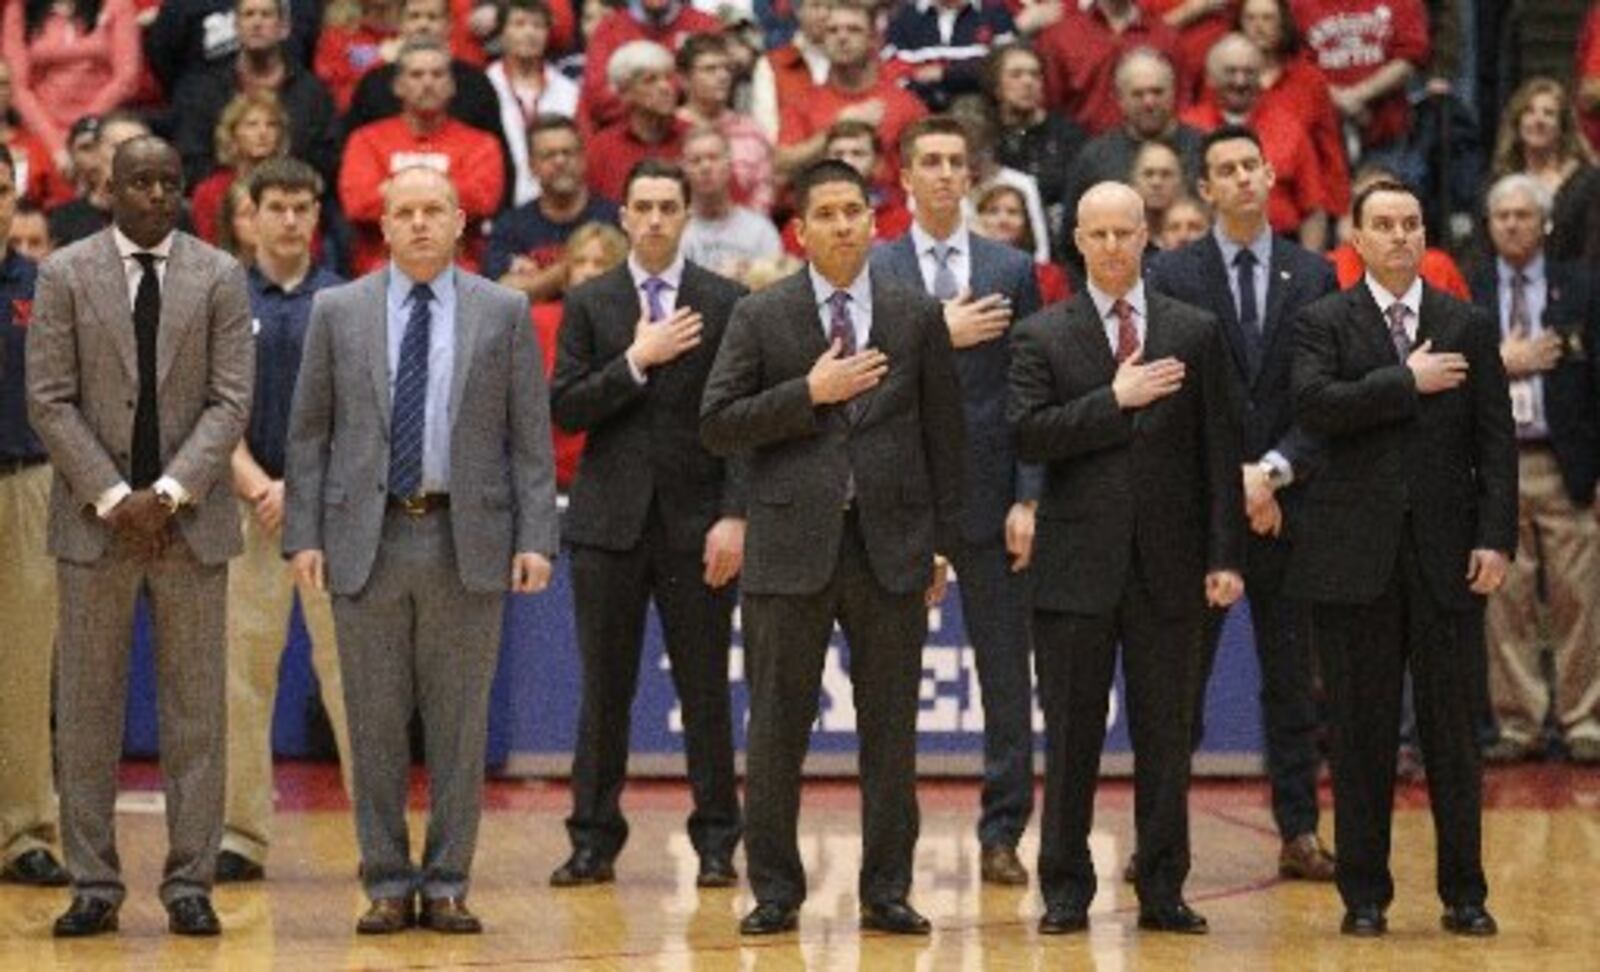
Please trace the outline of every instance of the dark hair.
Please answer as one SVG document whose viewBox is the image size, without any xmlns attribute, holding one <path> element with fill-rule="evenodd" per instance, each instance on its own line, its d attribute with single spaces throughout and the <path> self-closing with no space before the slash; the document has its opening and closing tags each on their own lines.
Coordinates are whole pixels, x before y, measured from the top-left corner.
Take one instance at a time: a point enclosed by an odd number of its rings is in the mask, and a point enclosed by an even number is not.
<svg viewBox="0 0 1600 972">
<path fill-rule="evenodd" d="M 14 216 L 38 216 L 43 218 L 48 215 L 38 202 L 31 198 L 21 195 L 17 200 L 14 212 Z"/>
<path fill-rule="evenodd" d="M 249 195 L 253 203 L 259 206 L 266 191 L 272 189 L 288 192 L 308 192 L 316 199 L 320 199 L 325 189 L 324 179 L 309 164 L 293 158 L 280 157 L 266 160 L 259 164 L 251 173 L 248 180 Z"/>
<path fill-rule="evenodd" d="M 542 18 L 547 28 L 553 27 L 553 15 L 547 0 L 500 0 L 497 4 L 497 15 L 495 29 L 495 35 L 503 31 L 509 19 L 510 12 L 514 10 L 529 13 Z"/>
<path fill-rule="evenodd" d="M 1288 0 L 1273 0 L 1280 18 L 1280 40 L 1276 54 L 1283 59 L 1295 54 L 1303 48 L 1303 42 L 1295 18 L 1290 8 Z M 1234 19 L 1234 30 L 1243 33 L 1243 3 L 1239 3 Z"/>
<path fill-rule="evenodd" d="M 1357 228 L 1361 227 L 1364 207 L 1372 196 L 1381 193 L 1395 193 L 1407 195 L 1417 200 L 1417 193 L 1409 186 L 1397 180 L 1389 179 L 1382 179 L 1365 187 L 1356 194 L 1353 200 L 1351 209 L 1353 224 Z"/>
<path fill-rule="evenodd" d="M 691 202 L 691 191 L 686 173 L 677 163 L 658 158 L 646 158 L 635 164 L 630 170 L 626 178 L 621 195 L 623 206 L 626 207 L 633 184 L 639 180 L 647 178 L 667 179 L 675 182 L 679 187 L 686 207 Z"/>
<path fill-rule="evenodd" d="M 882 155 L 882 144 L 877 127 L 863 121 L 848 119 L 834 122 L 826 131 L 824 146 L 831 145 L 835 140 L 850 138 L 866 138 L 870 140 L 875 155 Z"/>
<path fill-rule="evenodd" d="M 581 140 L 581 133 L 575 120 L 567 116 L 550 112 L 546 112 L 536 116 L 528 126 L 527 133 L 530 146 L 534 137 L 544 132 L 562 130 L 571 132 Z"/>
<path fill-rule="evenodd" d="M 55 0 L 24 0 L 24 39 L 30 41 L 36 38 L 55 5 Z M 84 33 L 90 33 L 96 28 L 101 12 L 101 0 L 72 0 L 71 4 L 73 8 L 72 19 L 80 26 Z"/>
<path fill-rule="evenodd" d="M 969 147 L 972 140 L 968 125 L 959 118 L 950 114 L 924 116 L 904 128 L 901 133 L 898 144 L 901 168 L 909 168 L 913 160 L 913 149 L 917 140 L 928 135 L 949 135 L 961 137 L 964 147 Z"/>
<path fill-rule="evenodd" d="M 407 57 L 417 53 L 434 53 L 442 55 L 448 62 L 451 58 L 450 48 L 443 42 L 432 38 L 421 38 L 404 41 L 395 56 L 393 63 L 397 75 L 403 68 L 403 63 Z"/>
<path fill-rule="evenodd" d="M 1252 143 L 1265 158 L 1264 151 L 1260 137 L 1252 127 L 1241 124 L 1224 124 L 1204 136 L 1200 143 L 1198 155 L 1200 162 L 1199 179 L 1207 179 L 1209 172 L 1208 153 L 1217 144 L 1228 141 L 1243 140 Z"/>
<path fill-rule="evenodd" d="M 797 214 L 803 219 L 808 208 L 810 194 L 816 188 L 824 184 L 847 183 L 852 184 L 860 190 L 863 200 L 870 200 L 870 187 L 866 178 L 852 166 L 842 161 L 824 158 L 808 164 L 797 173 L 791 183 Z"/>
<path fill-rule="evenodd" d="M 999 104 L 1000 76 L 1007 58 L 1016 53 L 1024 53 L 1031 57 L 1043 68 L 1043 58 L 1027 41 L 1013 41 L 994 47 L 983 61 L 980 77 L 980 84 L 983 92 L 994 103 Z"/>
<path fill-rule="evenodd" d="M 687 74 L 691 69 L 698 58 L 709 53 L 727 53 L 728 45 L 727 41 L 721 34 L 693 33 L 684 38 L 675 55 L 675 67 L 680 74 Z"/>
<path fill-rule="evenodd" d="M 12 172 L 14 178 L 16 174 L 16 165 L 13 155 L 7 146 L 0 144 L 0 165 L 2 165 Z M 24 187 L 16 187 L 18 197 L 22 195 Z"/>
</svg>

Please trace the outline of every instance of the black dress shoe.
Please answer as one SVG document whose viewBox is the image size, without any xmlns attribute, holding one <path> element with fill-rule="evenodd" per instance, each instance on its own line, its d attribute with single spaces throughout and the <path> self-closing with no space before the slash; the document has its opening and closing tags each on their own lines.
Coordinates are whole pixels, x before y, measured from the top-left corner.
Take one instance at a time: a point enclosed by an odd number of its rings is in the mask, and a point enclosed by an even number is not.
<svg viewBox="0 0 1600 972">
<path fill-rule="evenodd" d="M 1065 904 L 1047 906 L 1047 910 L 1040 920 L 1038 927 L 1039 933 L 1045 935 L 1059 935 L 1087 931 L 1089 924 L 1087 910 L 1083 907 Z"/>
<path fill-rule="evenodd" d="M 987 884 L 1002 886 L 1024 886 L 1028 884 L 1029 874 L 1013 847 L 1001 845 L 994 845 L 982 848 L 980 860 L 980 872 L 982 881 Z"/>
<path fill-rule="evenodd" d="M 756 936 L 777 934 L 795 930 L 798 925 L 798 908 L 774 902 L 761 902 L 741 920 L 739 930 L 742 935 Z"/>
<path fill-rule="evenodd" d="M 903 935 L 928 935 L 931 931 L 931 923 L 907 903 L 901 900 L 866 904 L 861 908 L 861 923 L 863 928 Z"/>
<path fill-rule="evenodd" d="M 549 884 L 554 887 L 567 887 L 614 882 L 614 871 L 612 861 L 589 849 L 581 849 L 576 851 L 559 867 L 550 875 Z"/>
<path fill-rule="evenodd" d="M 1341 933 L 1350 936 L 1372 938 L 1381 937 L 1387 933 L 1387 921 L 1382 909 L 1373 905 L 1351 907 L 1346 913 L 1341 924 Z"/>
<path fill-rule="evenodd" d="M 423 899 L 418 925 L 424 928 L 447 934 L 480 934 L 483 930 L 481 922 L 465 905 L 464 898 L 447 898 Z"/>
<path fill-rule="evenodd" d="M 70 876 L 50 851 L 37 848 L 19 855 L 7 864 L 0 873 L 0 882 L 37 886 L 61 887 L 70 884 Z"/>
<path fill-rule="evenodd" d="M 1138 927 L 1145 930 L 1183 934 L 1200 935 L 1209 933 L 1209 926 L 1205 918 L 1181 901 L 1177 903 L 1141 910 L 1138 921 Z"/>
<path fill-rule="evenodd" d="M 1474 904 L 1449 906 L 1441 917 L 1441 925 L 1444 930 L 1457 935 L 1477 937 L 1489 937 L 1498 934 L 1498 925 L 1493 917 L 1482 905 Z"/>
<path fill-rule="evenodd" d="M 117 931 L 119 904 L 105 899 L 80 895 L 73 898 L 68 910 L 55 920 L 52 931 L 53 937 L 64 938 L 86 937 Z"/>
<path fill-rule="evenodd" d="M 729 855 L 723 854 L 707 854 L 701 857 L 696 882 L 697 886 L 703 888 L 722 888 L 734 886 L 738 880 L 738 874 Z"/>
<path fill-rule="evenodd" d="M 264 879 L 264 869 L 262 865 L 234 851 L 224 850 L 218 854 L 215 871 L 215 882 L 220 883 L 239 883 L 260 881 Z"/>
<path fill-rule="evenodd" d="M 220 935 L 222 928 L 208 896 L 202 895 L 192 895 L 175 899 L 167 905 L 170 932 L 177 935 L 206 937 Z"/>
</svg>

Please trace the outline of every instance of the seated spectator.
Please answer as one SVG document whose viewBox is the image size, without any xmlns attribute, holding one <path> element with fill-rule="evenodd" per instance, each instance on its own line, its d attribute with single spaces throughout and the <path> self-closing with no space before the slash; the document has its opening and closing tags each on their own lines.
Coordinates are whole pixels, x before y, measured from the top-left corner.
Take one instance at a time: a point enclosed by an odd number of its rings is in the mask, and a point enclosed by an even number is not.
<svg viewBox="0 0 1600 972">
<path fill-rule="evenodd" d="M 588 135 L 623 121 L 628 113 L 623 94 L 611 77 L 609 66 L 616 52 L 624 46 L 635 41 L 650 41 L 670 52 L 676 51 L 686 36 L 696 33 L 718 33 L 722 24 L 714 15 L 695 8 L 685 0 L 631 0 L 605 15 L 588 37 L 580 101 L 580 128 Z"/>
<path fill-rule="evenodd" d="M 875 185 L 890 185 L 899 177 L 898 138 L 904 127 L 928 113 L 920 101 L 882 73 L 876 56 L 878 35 L 873 11 L 864 0 L 837 0 L 827 15 L 824 47 L 830 63 L 828 80 L 803 99 L 783 105 L 777 162 L 779 173 L 789 174 L 822 156 L 829 127 L 839 121 L 862 121 L 875 128 L 886 153 L 879 171 L 871 177 Z"/>
<path fill-rule="evenodd" d="M 698 34 L 686 37 L 676 56 L 676 65 L 684 93 L 684 102 L 678 115 L 692 127 L 711 127 L 723 134 L 732 158 L 732 189 L 734 202 L 764 215 L 771 211 L 774 195 L 773 150 L 771 143 L 752 117 L 732 109 L 734 71 L 728 39 L 722 35 Z"/>
<path fill-rule="evenodd" d="M 224 200 L 233 184 L 247 182 L 251 172 L 261 163 L 271 158 L 284 157 L 288 152 L 287 126 L 288 119 L 281 103 L 269 92 L 237 95 L 223 111 L 214 134 L 216 157 L 221 166 L 195 186 L 191 198 L 191 215 L 200 236 L 209 242 L 217 243 L 219 228 L 227 221 L 218 219 Z"/>
<path fill-rule="evenodd" d="M 865 121 L 843 120 L 832 125 L 825 134 L 823 144 L 823 157 L 846 162 L 870 180 L 881 169 L 883 154 L 878 129 Z M 881 242 L 896 239 L 909 230 L 913 220 L 898 183 L 887 185 L 872 183 L 868 198 L 874 210 L 874 241 Z M 780 228 L 785 252 L 794 255 L 803 255 L 804 251 L 795 232 L 795 220 L 789 220 Z"/>
<path fill-rule="evenodd" d="M 92 235 L 109 225 L 111 201 L 108 190 L 111 159 L 117 147 L 132 138 L 151 134 L 149 127 L 142 119 L 128 112 L 119 110 L 100 117 L 95 123 L 75 125 L 72 130 L 74 163 L 79 195 L 49 212 L 50 235 L 58 249 Z"/>
<path fill-rule="evenodd" d="M 1242 0 L 1236 27 L 1262 51 L 1260 111 L 1295 118 L 1310 140 L 1324 174 L 1329 213 L 1342 213 L 1350 207 L 1350 177 L 1341 117 L 1328 93 L 1328 82 L 1303 45 L 1289 9 L 1288 0 Z"/>
<path fill-rule="evenodd" d="M 240 46 L 240 16 L 236 0 L 159 0 L 154 18 L 143 31 L 143 49 L 145 60 L 169 98 L 173 97 L 187 77 L 232 60 Z M 287 22 L 287 36 L 282 38 L 287 63 L 308 70 L 323 18 L 323 3 L 272 0 L 278 19 Z"/>
<path fill-rule="evenodd" d="M 807 97 L 810 91 L 827 82 L 829 61 L 824 48 L 827 18 L 834 0 L 793 0 L 798 29 L 780 47 L 769 42 L 767 51 L 754 67 L 751 82 L 751 113 L 770 141 L 778 140 L 781 121 L 781 106 L 795 103 Z"/>
<path fill-rule="evenodd" d="M 248 178 L 239 178 L 229 185 L 216 212 L 214 224 L 211 229 L 211 241 L 221 249 L 231 254 L 245 267 L 251 266 L 255 260 L 256 232 L 255 225 L 256 207 L 250 195 Z"/>
<path fill-rule="evenodd" d="M 1031 232 L 1038 248 L 1033 255 L 1038 260 L 1049 260 L 1051 254 L 1049 222 L 1037 182 L 1031 174 L 1003 165 L 996 154 L 998 131 L 994 113 L 985 99 L 974 94 L 958 98 L 949 114 L 962 122 L 967 131 L 967 143 L 969 148 L 972 186 L 982 187 L 992 183 L 1011 185 L 1021 192 L 1026 202 Z M 965 209 L 965 215 L 971 219 L 970 201 Z"/>
<path fill-rule="evenodd" d="M 1023 43 L 1014 43 L 995 48 L 986 65 L 985 88 L 996 107 L 997 136 L 996 155 L 1001 164 L 1034 177 L 1045 209 L 1051 253 L 1060 253 L 1064 244 L 1061 230 L 1066 203 L 1066 177 L 1071 164 L 1088 139 L 1087 131 L 1058 113 L 1045 109 L 1043 83 L 1044 69 L 1038 53 Z"/>
<path fill-rule="evenodd" d="M 804 0 L 750 0 L 749 6 L 762 42 L 763 49 L 771 51 L 788 44 L 793 40 L 799 27 L 798 14 Z"/>
<path fill-rule="evenodd" d="M 59 165 L 65 163 L 66 135 L 72 124 L 85 115 L 101 115 L 125 104 L 135 92 L 143 64 L 134 0 L 60 0 L 4 0 L 3 25 L 0 29 L 0 51 L 12 71 L 13 103 L 27 128 L 46 145 Z"/>
<path fill-rule="evenodd" d="M 589 188 L 607 199 L 621 198 L 629 170 L 646 158 L 677 160 L 681 155 L 687 124 L 678 117 L 674 59 L 667 49 L 653 42 L 640 40 L 623 45 L 612 56 L 608 74 L 610 87 L 619 93 L 627 112 L 623 118 L 593 137 L 588 169 Z"/>
<path fill-rule="evenodd" d="M 383 209 L 382 187 L 394 171 L 420 165 L 433 167 L 449 176 L 467 220 L 459 261 L 471 271 L 479 268 L 483 246 L 482 223 L 497 213 L 504 191 L 505 176 L 499 142 L 495 138 L 448 115 L 453 86 L 449 50 L 437 40 L 408 41 L 397 58 L 395 88 L 402 106 L 401 114 L 353 130 L 346 146 L 339 178 L 338 197 L 356 235 L 351 263 L 357 276 L 380 266 L 387 256 L 379 224 Z"/>
<path fill-rule="evenodd" d="M 57 166 L 55 154 L 23 125 L 13 106 L 13 88 L 10 67 L 0 59 L 0 142 L 11 154 L 19 200 L 28 200 L 42 207 L 50 208 L 70 200 L 74 194 L 74 187 Z"/>
<path fill-rule="evenodd" d="M 683 257 L 724 276 L 741 281 L 754 261 L 776 256 L 783 251 L 778 231 L 765 215 L 736 203 L 732 195 L 732 159 L 728 141 L 719 130 L 712 128 L 695 129 L 685 138 L 682 164 L 688 180 L 691 214 L 680 243 Z"/>
<path fill-rule="evenodd" d="M 589 223 L 617 224 L 617 205 L 590 193 L 585 180 L 586 154 L 575 120 L 562 115 L 548 114 L 535 118 L 528 135 L 531 170 L 541 188 L 540 195 L 531 202 L 496 217 L 483 266 L 484 275 L 514 289 L 524 291 L 534 303 L 559 300 L 569 283 L 569 269 L 564 259 L 567 244 L 576 229 Z"/>
<path fill-rule="evenodd" d="M 499 32 L 501 57 L 489 65 L 485 73 L 499 100 L 502 133 L 510 153 L 514 177 L 513 204 L 520 206 L 534 200 L 540 186 L 531 171 L 528 155 L 528 131 L 534 120 L 545 113 L 573 117 L 577 112 L 578 86 L 547 61 L 546 54 L 551 34 L 551 12 L 547 0 L 504 0 L 500 6 L 501 28 Z"/>
<path fill-rule="evenodd" d="M 1576 101 L 1588 143 L 1592 150 L 1600 153 L 1600 3 L 1591 3 L 1580 35 L 1576 56 L 1576 69 L 1578 84 Z"/>
<path fill-rule="evenodd" d="M 1120 65 L 1131 51 L 1148 48 L 1165 58 L 1169 67 L 1178 67 L 1170 83 L 1172 96 L 1192 88 L 1186 67 L 1177 60 L 1177 34 L 1157 17 L 1145 14 L 1133 0 L 1094 0 L 1088 3 L 1065 2 L 1061 19 L 1041 32 L 1034 43 L 1046 67 L 1045 84 L 1047 106 L 1062 113 L 1096 136 L 1113 130 L 1125 122 L 1125 102 L 1119 90 Z"/>
<path fill-rule="evenodd" d="M 1003 0 L 911 0 L 893 14 L 887 30 L 884 54 L 889 74 L 907 79 L 909 89 L 933 111 L 944 111 L 956 96 L 980 92 L 984 61 L 992 47 L 1016 40 L 1016 28 Z"/>
<path fill-rule="evenodd" d="M 1210 231 L 1212 223 L 1211 214 L 1202 201 L 1190 195 L 1182 195 L 1173 201 L 1167 208 L 1159 225 L 1155 239 L 1157 248 L 1163 250 L 1175 250 L 1203 237 Z"/>
<path fill-rule="evenodd" d="M 1551 259 L 1560 262 L 1582 262 L 1592 266 L 1600 262 L 1600 169 L 1593 165 L 1564 86 L 1550 78 L 1532 78 L 1518 87 L 1501 113 L 1492 162 L 1492 177 L 1497 180 L 1512 173 L 1525 173 L 1539 180 L 1552 195 L 1550 234 L 1544 246 Z"/>
<path fill-rule="evenodd" d="M 1158 237 L 1167 209 L 1185 193 L 1185 171 L 1178 155 L 1167 143 L 1152 141 L 1141 145 L 1126 180 L 1144 200 L 1150 240 L 1155 241 Z"/>
<path fill-rule="evenodd" d="M 1363 160 L 1397 169 L 1406 180 L 1419 181 L 1418 161 L 1405 152 L 1405 138 L 1411 127 L 1411 113 L 1405 90 L 1408 80 L 1427 63 L 1430 51 L 1427 18 L 1422 0 L 1290 0 L 1294 18 L 1329 86 L 1328 92 L 1345 123 L 1357 130 Z"/>
<path fill-rule="evenodd" d="M 1015 186 L 993 183 L 976 190 L 974 197 L 975 219 L 971 225 L 973 232 L 992 240 L 1010 245 L 1030 254 L 1036 253 L 1038 241 L 1034 239 L 1023 194 Z M 1034 260 L 1035 274 L 1043 306 L 1067 299 L 1073 293 L 1070 281 L 1063 267 L 1055 262 Z"/>
<path fill-rule="evenodd" d="M 1424 282 L 1461 300 L 1471 301 L 1471 292 L 1458 264 L 1446 251 L 1429 246 L 1424 252 L 1418 272 Z M 1365 273 L 1364 263 L 1349 240 L 1354 226 L 1348 211 L 1338 220 L 1337 231 L 1341 243 L 1328 253 L 1327 257 L 1333 265 L 1340 288 L 1347 289 L 1361 281 Z M 1395 173 L 1379 166 L 1367 165 L 1359 168 L 1351 189 L 1353 196 L 1358 196 L 1367 185 L 1380 181 L 1398 181 Z"/>
<path fill-rule="evenodd" d="M 401 0 L 333 0 L 327 5 L 325 21 L 317 41 L 313 64 L 314 73 L 327 87 L 340 113 L 348 111 L 358 84 L 367 72 L 382 64 L 392 62 L 400 45 L 399 34 Z"/>
<path fill-rule="evenodd" d="M 1328 179 L 1299 119 L 1272 108 L 1262 108 L 1260 75 L 1263 57 L 1258 47 L 1240 33 L 1229 33 L 1219 40 L 1207 57 L 1208 88 L 1204 97 L 1180 114 L 1181 120 L 1206 133 L 1226 124 L 1247 125 L 1259 134 L 1265 159 L 1275 173 L 1269 197 L 1268 219 L 1274 233 L 1297 238 L 1302 245 L 1317 253 L 1328 247 L 1331 199 L 1349 197 L 1348 186 L 1336 191 L 1328 189 Z"/>
<path fill-rule="evenodd" d="M 1147 15 L 1157 16 L 1178 35 L 1174 60 L 1188 68 L 1185 74 L 1195 85 L 1193 89 L 1180 92 L 1180 101 L 1187 103 L 1201 95 L 1203 68 L 1207 55 L 1215 43 L 1230 30 L 1239 5 L 1238 0 L 1136 0 Z"/>
<path fill-rule="evenodd" d="M 237 53 L 222 57 L 204 69 L 186 72 L 173 95 L 173 141 L 183 160 L 186 178 L 194 186 L 206 178 L 218 162 L 214 154 L 219 123 L 227 105 L 243 92 L 274 95 L 287 117 L 288 154 L 313 166 L 327 180 L 336 170 L 340 131 L 335 105 L 326 87 L 294 57 L 284 38 L 290 26 L 284 21 L 280 0 L 236 0 Z"/>
<path fill-rule="evenodd" d="M 53 251 L 54 243 L 50 235 L 48 221 L 45 213 L 37 203 L 27 198 L 18 200 L 8 236 L 8 244 L 11 249 L 37 264 Z"/>
</svg>

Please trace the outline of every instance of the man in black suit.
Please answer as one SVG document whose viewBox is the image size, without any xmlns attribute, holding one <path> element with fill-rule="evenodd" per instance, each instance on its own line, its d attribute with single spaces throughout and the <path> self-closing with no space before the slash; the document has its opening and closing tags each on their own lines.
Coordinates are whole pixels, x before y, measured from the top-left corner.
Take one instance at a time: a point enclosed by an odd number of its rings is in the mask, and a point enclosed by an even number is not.
<svg viewBox="0 0 1600 972">
<path fill-rule="evenodd" d="M 1519 462 L 1518 552 L 1503 588 L 1487 601 L 1488 689 L 1500 737 L 1483 755 L 1493 762 L 1515 762 L 1535 754 L 1551 704 L 1559 731 L 1575 763 L 1600 764 L 1600 508 L 1600 376 L 1596 370 L 1595 341 L 1600 339 L 1600 291 L 1591 275 L 1575 265 L 1549 262 L 1545 247 L 1552 197 L 1542 183 L 1524 173 L 1501 178 L 1488 193 L 1489 232 L 1497 256 L 1471 276 L 1474 301 L 1500 323 L 1500 352 L 1510 380 Z M 1547 611 L 1555 684 L 1545 678 L 1542 663 L 1541 600 Z"/>
<path fill-rule="evenodd" d="M 1075 238 L 1087 268 L 1087 289 L 1019 324 L 1014 338 L 1009 410 L 1023 460 L 1048 463 L 1034 556 L 1033 616 L 1036 663 L 1046 721 L 1047 757 L 1039 874 L 1046 910 L 1038 928 L 1043 935 L 1083 931 L 1097 884 L 1088 841 L 1117 648 L 1120 641 L 1135 766 L 1139 926 L 1150 930 L 1200 934 L 1207 922 L 1184 903 L 1181 890 L 1189 868 L 1187 801 L 1191 716 L 1206 604 L 1224 608 L 1242 595 L 1245 528 L 1239 466 L 1241 454 L 1237 396 L 1221 332 L 1212 315 L 1147 289 L 1139 274 L 1147 236 L 1143 202 L 1129 186 L 1107 182 L 1091 188 L 1079 202 Z"/>
<path fill-rule="evenodd" d="M 721 456 L 749 453 L 749 530 L 742 589 L 750 715 L 747 751 L 747 861 L 757 906 L 740 924 L 745 935 L 793 930 L 807 886 L 796 837 L 801 771 L 818 705 L 820 679 L 835 619 L 846 634 L 859 731 L 864 847 L 859 883 L 863 926 L 900 934 L 927 934 L 930 924 L 907 903 L 918 826 L 915 738 L 927 606 L 942 595 L 946 557 L 959 543 L 964 435 L 961 393 L 940 305 L 926 296 L 867 268 L 873 222 L 866 181 L 849 164 L 823 159 L 801 170 L 794 183 L 798 236 L 810 259 L 809 268 L 739 302 L 714 365 L 701 409 L 701 434 L 706 445 Z"/>
<path fill-rule="evenodd" d="M 970 232 L 961 209 L 971 185 L 969 143 L 961 121 L 939 115 L 911 124 L 901 137 L 902 185 L 914 204 L 914 222 L 908 234 L 873 248 L 872 269 L 924 291 L 942 302 L 962 391 L 967 433 L 966 475 L 960 545 L 952 552 L 966 630 L 973 647 L 980 682 L 984 723 L 984 780 L 978 829 L 982 880 L 1000 885 L 1025 885 L 1029 877 L 1015 850 L 1033 810 L 1032 684 L 1029 657 L 1025 568 L 1029 560 L 1042 470 L 1016 463 L 1013 431 L 1004 419 L 1012 321 L 1032 315 L 1041 304 L 1031 260 L 1018 249 L 990 242 Z"/>
<path fill-rule="evenodd" d="M 1307 307 L 1297 322 L 1292 384 L 1296 421 L 1324 444 L 1325 463 L 1306 489 L 1286 584 L 1287 593 L 1309 601 L 1332 714 L 1338 887 L 1347 909 L 1341 931 L 1358 936 L 1382 936 L 1394 887 L 1388 861 L 1403 677 L 1409 665 L 1437 840 L 1439 894 L 1445 905 L 1443 927 L 1456 934 L 1493 935 L 1497 925 L 1484 907 L 1487 890 L 1481 862 L 1481 771 L 1472 728 L 1472 678 L 1459 631 L 1503 580 L 1516 539 L 1516 460 L 1512 420 L 1494 324 L 1485 313 L 1425 285 L 1417 274 L 1425 244 L 1420 202 L 1405 185 L 1383 180 L 1359 192 L 1352 206 L 1353 242 L 1367 269 L 1363 282 Z"/>
<path fill-rule="evenodd" d="M 1288 879 L 1333 881 L 1334 862 L 1317 837 L 1318 712 L 1313 694 L 1314 664 L 1305 611 L 1281 591 L 1291 543 L 1294 506 L 1315 464 L 1317 444 L 1293 424 L 1289 388 L 1293 350 L 1292 321 L 1304 306 L 1338 289 L 1335 276 L 1327 260 L 1273 234 L 1265 210 L 1276 176 L 1253 129 L 1231 125 L 1218 128 L 1202 141 L 1198 189 L 1217 216 L 1212 232 L 1180 250 L 1159 255 L 1147 275 L 1148 287 L 1212 313 L 1219 320 L 1236 378 L 1245 395 L 1243 487 L 1251 531 L 1246 547 L 1245 575 L 1256 650 L 1259 661 L 1267 769 L 1272 787 L 1274 819 L 1282 841 L 1278 872 Z M 1203 737 L 1205 693 L 1228 610 L 1208 611 L 1194 705 L 1194 748 Z"/>
<path fill-rule="evenodd" d="M 687 762 L 694 802 L 687 829 L 700 859 L 699 886 L 728 887 L 738 879 L 731 859 L 741 830 L 733 757 L 728 677 L 731 617 L 744 540 L 744 498 L 738 462 L 713 457 L 698 441 L 701 395 L 733 307 L 745 288 L 684 260 L 678 246 L 689 217 L 689 186 L 683 170 L 673 163 L 645 159 L 628 174 L 621 220 L 632 242 L 628 261 L 574 291 L 566 299 L 552 388 L 552 413 L 560 427 L 588 434 L 563 531 L 572 551 L 572 581 L 578 640 L 583 662 L 583 693 L 572 775 L 574 810 L 566 823 L 574 852 L 549 878 L 556 887 L 608 882 L 629 830 L 619 805 L 629 749 L 630 723 L 648 602 L 655 601 L 683 714 Z"/>
</svg>

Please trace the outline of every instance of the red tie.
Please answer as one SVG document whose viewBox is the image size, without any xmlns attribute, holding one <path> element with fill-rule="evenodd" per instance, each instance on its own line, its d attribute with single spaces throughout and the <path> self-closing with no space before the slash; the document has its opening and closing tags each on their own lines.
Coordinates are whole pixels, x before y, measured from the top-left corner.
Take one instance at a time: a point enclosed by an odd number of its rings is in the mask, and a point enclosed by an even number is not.
<svg viewBox="0 0 1600 972">
<path fill-rule="evenodd" d="M 1119 298 L 1113 305 L 1112 311 L 1118 320 L 1118 327 L 1115 357 L 1119 365 L 1139 351 L 1140 345 L 1138 334 L 1133 321 L 1134 310 L 1128 302 Z"/>
</svg>

